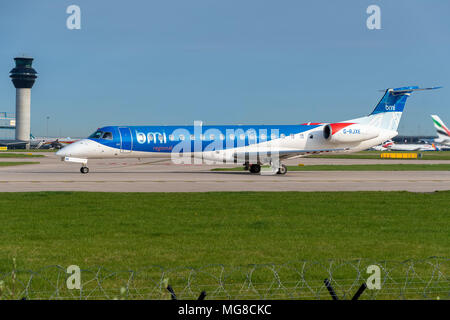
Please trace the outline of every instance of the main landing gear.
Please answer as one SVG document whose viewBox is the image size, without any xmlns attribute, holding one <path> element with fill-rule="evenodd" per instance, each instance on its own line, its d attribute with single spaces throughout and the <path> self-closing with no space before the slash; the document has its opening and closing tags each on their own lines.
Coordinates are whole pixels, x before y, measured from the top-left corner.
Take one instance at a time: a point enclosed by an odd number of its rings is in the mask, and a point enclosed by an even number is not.
<svg viewBox="0 0 450 320">
<path fill-rule="evenodd" d="M 80 168 L 80 172 L 83 174 L 87 174 L 89 172 L 89 168 L 84 165 Z"/>
<path fill-rule="evenodd" d="M 277 172 L 277 174 L 283 175 L 287 173 L 287 167 L 283 164 L 282 163 Z"/>
<path fill-rule="evenodd" d="M 259 164 L 253 164 L 249 165 L 247 162 L 245 165 L 244 163 L 244 169 L 250 171 L 250 173 L 252 173 L 257 174 L 261 172 L 261 165 Z M 277 170 L 277 167 L 272 167 L 273 171 L 271 172 L 278 174 L 283 175 L 287 173 L 287 168 L 284 164 L 280 164 Z"/>
<path fill-rule="evenodd" d="M 250 165 L 249 169 L 250 173 L 254 173 L 256 174 L 260 173 L 261 169 L 261 166 L 258 164 L 254 164 Z"/>
</svg>

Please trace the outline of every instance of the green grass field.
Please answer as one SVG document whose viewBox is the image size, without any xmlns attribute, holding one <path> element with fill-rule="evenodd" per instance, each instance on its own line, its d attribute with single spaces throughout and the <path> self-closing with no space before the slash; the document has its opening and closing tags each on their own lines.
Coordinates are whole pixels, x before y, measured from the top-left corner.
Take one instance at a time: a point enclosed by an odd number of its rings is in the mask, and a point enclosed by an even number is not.
<svg viewBox="0 0 450 320">
<path fill-rule="evenodd" d="M 47 265 L 77 263 L 84 266 L 100 265 L 117 268 L 139 267 L 155 264 L 166 266 L 199 266 L 211 263 L 226 263 L 236 265 L 255 263 L 281 263 L 296 259 L 316 260 L 333 258 L 348 259 L 358 258 L 393 259 L 422 258 L 433 255 L 448 255 L 450 248 L 448 233 L 450 229 L 450 191 L 425 194 L 402 192 L 326 192 L 303 193 L 292 192 L 194 193 L 105 193 L 44 192 L 40 193 L 3 193 L 0 198 L 2 229 L 0 235 L 1 269 L 8 265 L 14 256 L 22 267 L 35 268 Z"/>
<path fill-rule="evenodd" d="M 291 171 L 450 171 L 450 164 L 368 164 L 366 165 L 315 165 L 293 166 L 287 166 L 288 172 Z M 241 165 L 240 167 L 226 168 L 216 168 L 210 170 L 212 171 L 244 171 L 244 169 Z"/>
<path fill-rule="evenodd" d="M 12 162 L 0 161 L 0 167 L 13 166 L 25 165 L 30 164 L 39 164 L 39 162 L 30 162 L 32 161 L 26 162 L 22 162 L 16 161 L 18 162 Z"/>
<path fill-rule="evenodd" d="M 31 153 L 40 152 L 38 153 L 44 152 L 48 152 L 50 153 L 58 151 L 59 150 L 53 149 L 8 149 L 6 150 L 0 150 L 0 154 L 3 153 L 17 152 L 20 153 Z"/>
<path fill-rule="evenodd" d="M 450 229 L 450 191 L 429 193 L 387 192 L 244 192 L 182 193 L 100 193 L 68 192 L 2 193 L 0 197 L 0 218 L 2 222 L 0 237 L 0 281 L 2 272 L 8 288 L 17 286 L 11 279 L 14 258 L 18 270 L 42 270 L 34 276 L 33 293 L 28 297 L 43 298 L 55 289 L 49 285 L 49 278 L 63 286 L 65 281 L 58 280 L 56 269 L 39 269 L 51 265 L 68 266 L 74 264 L 93 271 L 88 276 L 95 278 L 97 266 L 116 271 L 142 269 L 154 265 L 180 270 L 165 275 L 177 291 L 182 291 L 191 272 L 187 267 L 202 268 L 189 285 L 193 292 L 179 292 L 181 296 L 195 298 L 201 288 L 200 283 L 210 290 L 218 282 L 209 273 L 221 274 L 220 268 L 204 266 L 215 264 L 238 266 L 273 263 L 279 265 L 300 260 L 327 262 L 329 258 L 344 261 L 357 259 L 402 261 L 406 259 L 420 259 L 432 256 L 448 256 L 450 249 L 448 233 Z M 233 297 L 256 298 L 264 292 L 273 298 L 293 297 L 314 298 L 309 291 L 300 291 L 295 283 L 298 279 L 291 264 L 289 268 L 279 267 L 277 273 L 293 293 L 278 293 L 267 289 L 274 277 L 272 268 L 260 269 L 252 274 L 252 281 L 260 286 L 258 296 L 254 285 L 242 294 L 242 286 L 246 280 L 241 271 L 233 269 L 227 277 Z M 129 274 L 111 276 L 107 272 L 102 283 L 104 291 L 98 294 L 97 281 L 87 283 L 85 292 L 90 288 L 103 298 L 108 290 L 117 296 L 120 288 L 129 282 Z M 326 273 L 322 267 L 313 265 L 306 273 L 315 280 L 308 280 L 322 298 L 329 298 L 322 282 Z M 164 292 L 158 283 L 157 289 L 149 289 L 149 279 L 136 277 L 134 285 L 155 298 L 164 298 Z M 333 277 L 354 281 L 354 269 L 347 266 L 335 269 Z M 148 276 L 161 281 L 161 270 L 157 268 L 148 271 Z M 415 272 L 427 271 L 425 278 L 432 274 L 428 267 L 415 265 Z M 26 286 L 30 274 L 18 273 L 17 277 Z M 407 265 L 398 272 L 399 278 L 407 273 Z M 216 297 L 227 298 L 218 292 Z M 19 293 L 8 297 L 21 297 Z M 142 297 L 130 293 L 129 297 Z M 39 282 L 44 275 L 47 280 Z M 59 275 L 64 277 L 64 268 Z M 66 291 L 61 296 L 70 294 Z"/>
<path fill-rule="evenodd" d="M 19 153 L 0 153 L 0 158 L 33 158 L 44 157 L 44 155 L 35 154 Z"/>
</svg>

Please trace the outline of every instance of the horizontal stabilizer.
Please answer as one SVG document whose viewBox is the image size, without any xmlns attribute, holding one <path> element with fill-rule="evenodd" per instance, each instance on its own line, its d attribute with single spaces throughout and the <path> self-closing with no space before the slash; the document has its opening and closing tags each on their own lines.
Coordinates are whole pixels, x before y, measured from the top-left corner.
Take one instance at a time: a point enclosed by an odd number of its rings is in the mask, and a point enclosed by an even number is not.
<svg viewBox="0 0 450 320">
<path fill-rule="evenodd" d="M 405 87 L 393 89 L 392 88 L 390 92 L 394 95 L 398 95 L 410 93 L 416 91 L 433 90 L 438 89 L 443 87 L 441 86 L 432 87 L 424 88 L 420 88 L 415 86 L 413 87 Z"/>
<path fill-rule="evenodd" d="M 410 94 L 415 91 L 419 91 L 439 89 L 440 87 L 419 88 L 418 86 L 408 86 L 406 87 L 394 88 L 390 88 L 386 90 L 384 95 L 375 108 L 371 114 L 371 115 L 383 113 L 395 112 L 399 113 L 403 112 L 404 107 L 407 99 Z M 393 129 L 396 130 L 396 128 Z"/>
</svg>

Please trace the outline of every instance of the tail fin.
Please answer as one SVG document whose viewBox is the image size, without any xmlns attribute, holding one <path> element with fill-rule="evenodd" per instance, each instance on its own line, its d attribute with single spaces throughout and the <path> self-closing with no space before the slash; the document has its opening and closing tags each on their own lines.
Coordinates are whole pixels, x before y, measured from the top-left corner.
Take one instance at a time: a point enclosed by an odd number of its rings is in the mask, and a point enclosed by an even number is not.
<svg viewBox="0 0 450 320">
<path fill-rule="evenodd" d="M 406 86 L 408 87 L 392 88 L 386 89 L 383 96 L 369 116 L 357 119 L 354 119 L 361 123 L 366 123 L 372 126 L 388 130 L 397 131 L 398 126 L 404 109 L 407 98 L 415 91 L 419 91 L 437 89 L 442 87 L 420 88 L 417 86 Z"/>
<path fill-rule="evenodd" d="M 387 141 L 381 146 L 387 149 L 390 149 L 394 144 L 395 143 L 391 140 L 389 140 Z"/>
<path fill-rule="evenodd" d="M 431 115 L 433 122 L 438 134 L 439 138 L 444 139 L 450 139 L 450 131 L 445 125 L 443 121 L 436 115 Z"/>
<path fill-rule="evenodd" d="M 371 114 L 372 115 L 381 113 L 394 112 L 403 112 L 404 107 L 407 99 L 411 92 L 415 90 L 420 89 L 416 86 L 411 86 L 409 87 L 405 87 L 393 89 L 387 89 L 384 95 L 375 108 Z"/>
</svg>

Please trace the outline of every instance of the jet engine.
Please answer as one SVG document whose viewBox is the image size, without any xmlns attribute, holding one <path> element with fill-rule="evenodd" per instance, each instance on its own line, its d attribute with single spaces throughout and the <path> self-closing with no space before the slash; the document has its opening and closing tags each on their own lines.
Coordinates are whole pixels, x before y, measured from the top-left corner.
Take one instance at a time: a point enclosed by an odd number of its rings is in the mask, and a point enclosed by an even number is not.
<svg viewBox="0 0 450 320">
<path fill-rule="evenodd" d="M 380 134 L 380 129 L 372 126 L 358 124 L 352 123 L 332 123 L 324 126 L 323 133 L 325 139 L 331 142 L 336 143 L 358 142 L 367 140 L 375 138 Z"/>
</svg>

